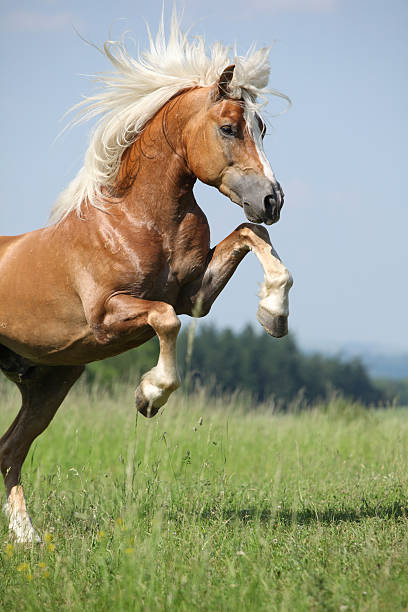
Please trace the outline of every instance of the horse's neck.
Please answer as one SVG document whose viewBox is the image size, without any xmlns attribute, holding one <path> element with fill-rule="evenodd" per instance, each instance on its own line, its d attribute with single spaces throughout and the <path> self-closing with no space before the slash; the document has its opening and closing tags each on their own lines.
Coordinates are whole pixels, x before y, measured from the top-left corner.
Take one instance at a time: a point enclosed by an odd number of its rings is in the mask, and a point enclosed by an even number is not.
<svg viewBox="0 0 408 612">
<path fill-rule="evenodd" d="M 139 215 L 141 207 L 149 212 L 154 217 L 159 213 L 161 218 L 180 214 L 195 201 L 192 192 L 196 178 L 190 170 L 184 157 L 181 142 L 181 132 L 174 125 L 164 127 L 163 116 L 167 109 L 162 109 L 145 130 L 138 138 L 124 153 L 115 186 L 118 195 L 122 200 L 122 207 L 126 207 L 127 211 Z"/>
<path fill-rule="evenodd" d="M 133 157 L 133 163 L 129 164 L 124 162 L 127 171 L 124 182 L 129 182 L 130 177 L 131 186 L 128 191 L 129 195 L 128 199 L 130 204 L 134 200 L 142 198 L 145 203 L 152 201 L 171 201 L 176 202 L 185 197 L 187 193 L 192 192 L 196 178 L 189 170 L 185 161 L 176 154 L 165 145 L 146 154 L 137 150 L 141 145 L 135 142 L 129 153 L 129 159 Z"/>
</svg>

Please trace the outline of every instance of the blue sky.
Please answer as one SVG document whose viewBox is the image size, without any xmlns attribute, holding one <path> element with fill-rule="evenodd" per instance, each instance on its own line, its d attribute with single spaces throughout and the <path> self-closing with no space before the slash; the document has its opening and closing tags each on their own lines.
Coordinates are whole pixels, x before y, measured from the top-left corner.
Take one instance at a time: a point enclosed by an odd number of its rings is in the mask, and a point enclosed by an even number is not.
<svg viewBox="0 0 408 612">
<path fill-rule="evenodd" d="M 289 95 L 294 103 L 288 114 L 278 115 L 285 105 L 272 98 L 269 107 L 271 127 L 264 147 L 287 196 L 280 223 L 270 228 L 271 240 L 294 276 L 289 324 L 303 347 L 329 350 L 351 344 L 368 345 L 391 351 L 407 350 L 408 253 L 407 244 L 408 210 L 406 206 L 408 81 L 408 5 L 406 1 L 319 0 L 191 1 L 177 3 L 184 11 L 183 24 L 212 42 L 236 43 L 242 53 L 254 41 L 261 45 L 275 43 L 271 52 L 271 86 Z M 117 37 L 125 30 L 131 30 L 141 49 L 146 43 L 145 20 L 155 29 L 161 13 L 162 0 L 148 2 L 64 1 L 1 2 L 0 36 L 2 96 L 0 100 L 2 141 L 0 234 L 17 234 L 43 226 L 54 200 L 80 167 L 87 142 L 88 126 L 81 126 L 54 141 L 64 124 L 62 114 L 93 87 L 84 76 L 109 68 L 101 56 L 74 33 L 73 24 L 84 37 L 100 45 L 108 36 Z M 228 324 L 238 328 L 249 321 L 256 325 L 257 290 L 263 274 L 256 258 L 248 256 L 207 317 L 221 326 Z M 195 194 L 210 220 L 213 242 L 218 242 L 244 220 L 242 211 L 213 189 L 199 184 Z M 168 15 L 172 4 L 165 3 Z"/>
</svg>

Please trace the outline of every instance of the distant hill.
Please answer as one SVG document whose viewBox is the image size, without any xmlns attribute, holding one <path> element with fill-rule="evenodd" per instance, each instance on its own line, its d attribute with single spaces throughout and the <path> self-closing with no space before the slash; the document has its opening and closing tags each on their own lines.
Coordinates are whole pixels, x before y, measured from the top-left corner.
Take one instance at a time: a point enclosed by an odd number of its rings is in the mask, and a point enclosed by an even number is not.
<svg viewBox="0 0 408 612">
<path fill-rule="evenodd" d="M 402 379 L 408 378 L 408 352 L 402 352 L 381 350 L 377 347 L 363 344 L 358 344 L 354 345 L 348 345 L 342 348 L 340 352 L 342 358 L 348 359 L 356 357 L 360 359 L 366 368 L 369 374 L 373 378 Z"/>
<path fill-rule="evenodd" d="M 408 378 L 408 354 L 403 355 L 363 355 L 361 358 L 369 373 L 374 378 L 384 378 L 399 379 Z"/>
</svg>

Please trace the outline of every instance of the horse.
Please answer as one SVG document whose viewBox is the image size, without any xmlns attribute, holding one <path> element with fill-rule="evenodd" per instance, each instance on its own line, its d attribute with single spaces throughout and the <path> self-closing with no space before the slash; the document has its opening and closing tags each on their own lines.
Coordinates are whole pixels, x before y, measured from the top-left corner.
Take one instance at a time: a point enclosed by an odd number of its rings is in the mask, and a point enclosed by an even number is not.
<svg viewBox="0 0 408 612">
<path fill-rule="evenodd" d="M 150 48 L 136 59 L 130 55 L 123 40 L 106 42 L 100 50 L 113 65 L 115 72 L 97 76 L 101 87 L 77 106 L 74 124 L 98 116 L 82 169 L 56 202 L 49 225 L 37 231 L 0 239 L 0 369 L 20 390 L 23 403 L 13 423 L 0 440 L 0 465 L 6 488 L 6 510 L 10 535 L 19 543 L 41 542 L 27 511 L 21 480 L 22 466 L 33 440 L 46 429 L 73 384 L 78 380 L 87 363 L 120 354 L 158 336 L 160 352 L 156 366 L 144 374 L 135 392 L 136 409 L 148 418 L 154 416 L 180 384 L 176 361 L 176 343 L 180 325 L 179 314 L 204 317 L 244 257 L 251 251 L 258 257 L 264 272 L 257 318 L 268 333 L 279 338 L 287 333 L 288 295 L 293 279 L 272 246 L 265 226 L 278 222 L 285 197 L 262 148 L 265 125 L 260 113 L 269 77 L 268 49 L 252 50 L 244 57 L 235 56 L 231 62 L 231 50 L 217 43 L 209 55 L 203 37 L 190 42 L 173 16 L 168 40 L 162 24 L 155 39 L 149 34 Z M 216 188 L 243 209 L 247 220 L 211 249 L 208 220 L 193 196 L 193 188 L 197 179 Z"/>
</svg>

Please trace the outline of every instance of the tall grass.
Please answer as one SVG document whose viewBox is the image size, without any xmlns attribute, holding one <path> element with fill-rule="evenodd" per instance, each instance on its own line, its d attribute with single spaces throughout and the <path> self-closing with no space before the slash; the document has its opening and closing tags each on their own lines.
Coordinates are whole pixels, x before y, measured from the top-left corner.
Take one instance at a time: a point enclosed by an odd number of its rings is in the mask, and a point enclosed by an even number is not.
<svg viewBox="0 0 408 612">
<path fill-rule="evenodd" d="M 134 414 L 132 387 L 118 387 L 112 395 L 79 387 L 69 397 L 48 429 L 33 445 L 24 467 L 24 483 L 33 521 L 45 539 L 44 545 L 25 548 L 8 541 L 6 520 L 0 521 L 0 607 L 9 610 L 398 610 L 408 608 L 408 412 L 396 409 L 368 411 L 339 399 L 307 411 L 285 414 L 271 410 L 271 404 L 256 410 L 248 396 L 209 398 L 204 391 L 188 396 L 176 392 L 161 415 L 150 421 Z M 3 388 L 0 429 L 6 429 L 19 402 L 15 391 Z"/>
</svg>

